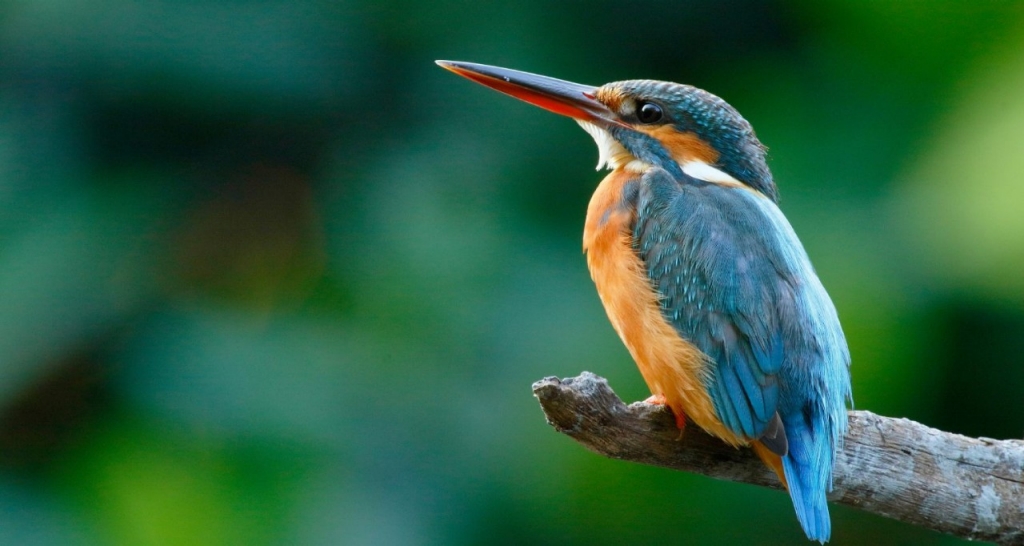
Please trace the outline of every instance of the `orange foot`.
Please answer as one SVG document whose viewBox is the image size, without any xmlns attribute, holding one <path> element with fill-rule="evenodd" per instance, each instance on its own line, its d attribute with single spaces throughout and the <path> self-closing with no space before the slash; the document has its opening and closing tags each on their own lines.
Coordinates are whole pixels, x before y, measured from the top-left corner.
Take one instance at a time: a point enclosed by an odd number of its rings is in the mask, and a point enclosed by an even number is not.
<svg viewBox="0 0 1024 546">
<path fill-rule="evenodd" d="M 676 439 L 681 439 L 686 425 L 685 413 L 673 411 L 677 427 L 680 431 L 680 436 Z M 655 405 L 667 405 L 667 400 L 665 396 L 661 394 L 652 394 L 651 396 L 644 400 L 644 403 Z"/>
<path fill-rule="evenodd" d="M 679 430 L 679 436 L 677 437 L 677 441 L 682 439 L 686 424 L 686 420 L 685 415 L 681 412 L 674 412 L 676 423 Z"/>
</svg>

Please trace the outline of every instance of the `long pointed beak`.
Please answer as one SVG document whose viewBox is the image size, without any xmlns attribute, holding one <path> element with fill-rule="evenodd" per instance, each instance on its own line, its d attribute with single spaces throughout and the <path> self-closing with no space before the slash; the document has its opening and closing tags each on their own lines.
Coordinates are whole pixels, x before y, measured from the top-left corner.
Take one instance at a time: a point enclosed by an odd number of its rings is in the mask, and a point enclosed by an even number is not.
<svg viewBox="0 0 1024 546">
<path fill-rule="evenodd" d="M 549 111 L 583 121 L 596 122 L 603 125 L 619 124 L 614 113 L 594 97 L 597 87 L 584 85 L 530 73 L 475 63 L 439 60 L 435 62 L 442 67 L 468 79 Z"/>
</svg>

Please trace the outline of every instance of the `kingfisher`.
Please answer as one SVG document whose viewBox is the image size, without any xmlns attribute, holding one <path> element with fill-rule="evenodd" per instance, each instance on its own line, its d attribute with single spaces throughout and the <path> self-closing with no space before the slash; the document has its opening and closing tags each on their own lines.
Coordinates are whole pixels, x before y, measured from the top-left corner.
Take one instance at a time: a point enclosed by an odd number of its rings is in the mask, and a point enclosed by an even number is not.
<svg viewBox="0 0 1024 546">
<path fill-rule="evenodd" d="M 835 309 L 792 227 L 778 206 L 778 191 L 766 161 L 766 151 L 748 121 L 721 98 L 692 86 L 653 80 L 626 80 L 594 87 L 515 70 L 467 62 L 437 61 L 440 66 L 468 79 L 534 105 L 574 119 L 596 142 L 599 152 L 598 168 L 611 170 L 590 198 L 582 241 L 590 273 L 611 323 L 630 353 L 652 394 L 648 401 L 669 406 L 681 431 L 688 420 L 731 446 L 749 446 L 778 476 L 790 495 L 800 525 L 809 539 L 824 543 L 830 539 L 831 523 L 825 496 L 831 489 L 833 465 L 847 428 L 847 402 L 852 402 L 849 350 Z"/>
</svg>

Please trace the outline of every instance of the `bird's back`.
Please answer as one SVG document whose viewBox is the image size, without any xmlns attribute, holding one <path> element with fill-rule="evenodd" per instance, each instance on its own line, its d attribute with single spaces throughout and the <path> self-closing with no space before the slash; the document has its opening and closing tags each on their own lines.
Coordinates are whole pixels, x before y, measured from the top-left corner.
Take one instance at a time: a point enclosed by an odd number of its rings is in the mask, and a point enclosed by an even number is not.
<svg viewBox="0 0 1024 546">
<path fill-rule="evenodd" d="M 715 184 L 689 178 L 677 179 L 655 168 L 644 175 L 637 194 L 637 212 L 632 241 L 660 301 L 661 313 L 681 337 L 696 346 L 706 357 L 706 388 L 712 400 L 717 421 L 745 443 L 760 440 L 770 448 L 757 450 L 762 456 L 781 456 L 781 466 L 800 521 L 809 537 L 823 541 L 829 537 L 829 519 L 824 495 L 830 487 L 834 454 L 846 429 L 845 401 L 850 397 L 849 355 L 837 314 L 793 229 L 772 200 L 747 187 Z M 781 420 L 783 440 L 771 443 L 764 437 Z"/>
</svg>

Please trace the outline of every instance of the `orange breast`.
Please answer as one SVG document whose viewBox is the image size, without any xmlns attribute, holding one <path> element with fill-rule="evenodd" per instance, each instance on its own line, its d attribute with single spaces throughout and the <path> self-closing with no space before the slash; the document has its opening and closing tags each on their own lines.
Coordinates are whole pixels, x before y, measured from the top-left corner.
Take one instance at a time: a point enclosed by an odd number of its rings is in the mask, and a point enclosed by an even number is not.
<svg viewBox="0 0 1024 546">
<path fill-rule="evenodd" d="M 661 313 L 659 296 L 649 280 L 644 265 L 632 248 L 632 234 L 630 229 L 636 210 L 620 205 L 623 188 L 630 178 L 638 175 L 616 169 L 601 182 L 591 200 L 588 210 L 584 234 L 584 249 L 591 274 L 613 327 L 627 347 L 652 393 L 663 396 L 674 412 L 683 414 L 703 429 L 733 445 L 742 445 L 746 442 L 731 432 L 715 415 L 712 402 L 706 388 L 707 359 L 699 349 L 681 337 Z"/>
</svg>

